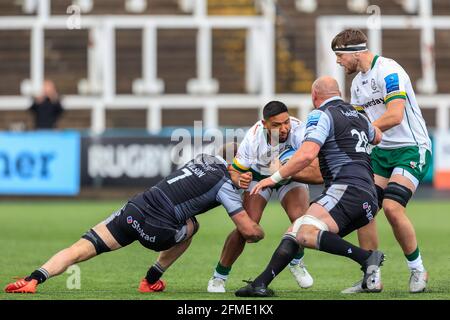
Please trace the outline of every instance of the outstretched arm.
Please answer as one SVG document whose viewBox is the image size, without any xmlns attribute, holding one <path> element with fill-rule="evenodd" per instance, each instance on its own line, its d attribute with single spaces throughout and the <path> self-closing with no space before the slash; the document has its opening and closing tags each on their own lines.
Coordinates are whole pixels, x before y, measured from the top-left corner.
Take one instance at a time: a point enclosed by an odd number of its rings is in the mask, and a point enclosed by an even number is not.
<svg viewBox="0 0 450 320">
<path fill-rule="evenodd" d="M 279 182 L 302 170 L 308 166 L 317 156 L 320 150 L 320 145 L 314 142 L 310 141 L 305 141 L 300 148 L 289 161 L 270 177 L 262 180 L 251 190 L 250 195 L 257 194 L 263 189 L 267 187 L 271 187 L 275 185 Z"/>
<path fill-rule="evenodd" d="M 292 176 L 292 180 L 303 183 L 310 184 L 322 184 L 323 182 L 323 178 L 321 173 L 320 170 L 318 158 L 317 158 L 312 161 L 310 165 L 301 171 L 297 173 Z"/>
</svg>

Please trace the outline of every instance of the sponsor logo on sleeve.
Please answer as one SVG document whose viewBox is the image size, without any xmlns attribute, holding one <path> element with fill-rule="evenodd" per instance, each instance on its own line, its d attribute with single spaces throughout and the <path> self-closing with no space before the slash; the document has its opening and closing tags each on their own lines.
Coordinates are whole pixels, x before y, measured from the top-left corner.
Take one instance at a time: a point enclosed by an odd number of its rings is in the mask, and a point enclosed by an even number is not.
<svg viewBox="0 0 450 320">
<path fill-rule="evenodd" d="M 393 73 L 384 78 L 386 85 L 386 90 L 387 94 L 391 93 L 392 92 L 398 91 L 400 90 L 399 83 L 399 78 L 398 73 Z"/>
<path fill-rule="evenodd" d="M 318 124 L 321 114 L 321 112 L 319 111 L 313 111 L 308 117 L 307 121 L 306 128 L 308 128 L 312 126 L 316 126 Z"/>
</svg>

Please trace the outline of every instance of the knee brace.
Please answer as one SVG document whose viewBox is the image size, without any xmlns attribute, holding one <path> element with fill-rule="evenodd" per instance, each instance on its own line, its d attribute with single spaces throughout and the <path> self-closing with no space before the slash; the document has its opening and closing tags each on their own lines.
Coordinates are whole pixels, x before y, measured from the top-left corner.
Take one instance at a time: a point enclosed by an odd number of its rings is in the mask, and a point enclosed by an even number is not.
<svg viewBox="0 0 450 320">
<path fill-rule="evenodd" d="M 303 224 L 304 225 L 312 225 L 319 229 L 319 230 L 328 231 L 328 226 L 323 222 L 317 218 L 311 215 L 303 215 L 303 216 L 295 220 L 294 224 L 293 225 L 292 231 L 287 233 L 288 234 L 293 236 L 296 237 L 297 233 Z"/>
<path fill-rule="evenodd" d="M 99 255 L 102 253 L 111 251 L 110 249 L 105 243 L 93 229 L 91 229 L 83 235 L 82 238 L 87 240 L 91 242 L 94 245 L 97 255 Z"/>
<path fill-rule="evenodd" d="M 412 191 L 406 187 L 395 182 L 392 182 L 388 183 L 387 187 L 384 191 L 384 199 L 389 199 L 397 202 L 403 206 L 404 207 L 405 207 L 412 196 Z"/>
<path fill-rule="evenodd" d="M 375 185 L 377 194 L 378 204 L 378 209 L 381 210 L 382 208 L 382 204 L 384 197 L 385 190 L 384 189 L 377 185 Z"/>
</svg>

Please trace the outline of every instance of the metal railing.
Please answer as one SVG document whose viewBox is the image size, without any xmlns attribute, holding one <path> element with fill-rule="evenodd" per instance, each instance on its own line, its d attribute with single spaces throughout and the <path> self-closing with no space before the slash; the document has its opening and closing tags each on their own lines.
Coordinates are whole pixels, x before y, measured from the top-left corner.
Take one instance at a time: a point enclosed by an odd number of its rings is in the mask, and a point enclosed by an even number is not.
<svg viewBox="0 0 450 320">
<path fill-rule="evenodd" d="M 91 109 L 91 129 L 93 133 L 102 133 L 105 129 L 105 109 L 138 108 L 147 109 L 147 130 L 154 133 L 161 129 L 161 110 L 168 108 L 202 108 L 205 127 L 218 127 L 218 109 L 235 108 L 259 108 L 260 112 L 263 105 L 273 99 L 281 100 L 291 107 L 297 108 L 299 118 L 304 119 L 312 107 L 309 94 L 275 94 L 275 5 L 273 0 L 260 0 L 263 15 L 253 16 L 207 16 L 207 0 L 193 0 L 193 14 L 185 16 L 121 15 L 86 15 L 78 18 L 76 28 L 88 29 L 94 45 L 88 47 L 88 78 L 80 80 L 78 87 L 79 95 L 65 96 L 62 101 L 66 109 Z M 25 110 L 31 102 L 30 96 L 39 92 L 44 78 L 44 30 L 55 29 L 66 29 L 72 17 L 61 15 L 52 15 L 50 11 L 50 0 L 39 0 L 36 16 L 0 17 L 0 30 L 31 30 L 30 57 L 30 77 L 21 83 L 21 96 L 0 96 L 0 110 Z M 186 82 L 188 94 L 164 94 L 164 80 L 157 77 L 157 32 L 161 29 L 197 29 L 197 77 Z M 246 94 L 218 94 L 219 83 L 212 76 L 212 32 L 214 28 L 246 30 Z M 133 95 L 116 94 L 115 31 L 121 29 L 142 29 L 142 77 L 133 81 Z M 420 17 L 388 16 L 381 18 L 381 28 L 400 28 L 413 27 L 422 29 L 422 46 L 424 77 L 422 88 L 431 93 L 435 87 L 434 58 L 424 51 L 431 41 L 430 32 L 437 28 L 450 28 L 450 19 L 446 17 L 433 17 L 429 8 L 431 0 L 426 0 Z M 365 27 L 368 16 L 324 16 L 317 19 L 317 55 L 318 75 L 331 74 L 339 80 L 343 92 L 345 92 L 344 76 L 335 63 L 335 58 L 329 47 L 332 36 L 345 27 Z M 450 95 L 417 95 L 421 108 L 437 108 L 437 129 L 449 130 Z M 381 29 L 369 29 L 371 50 L 382 53 Z"/>
</svg>

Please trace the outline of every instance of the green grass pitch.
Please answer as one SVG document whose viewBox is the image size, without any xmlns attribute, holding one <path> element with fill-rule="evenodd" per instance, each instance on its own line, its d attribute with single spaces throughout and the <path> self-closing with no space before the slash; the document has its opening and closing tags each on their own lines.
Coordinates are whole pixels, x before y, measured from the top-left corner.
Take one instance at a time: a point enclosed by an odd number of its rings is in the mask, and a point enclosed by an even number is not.
<svg viewBox="0 0 450 320">
<path fill-rule="evenodd" d="M 81 289 L 68 289 L 66 284 L 71 274 L 66 273 L 51 279 L 39 287 L 38 293 L 34 295 L 24 295 L 0 293 L 0 300 L 11 299 L 161 299 L 169 300 L 184 299 L 237 299 L 233 292 L 243 285 L 242 279 L 254 278 L 265 267 L 288 225 L 288 220 L 278 203 L 270 203 L 266 209 L 261 223 L 266 233 L 266 238 L 257 244 L 249 244 L 233 267 L 227 286 L 227 294 L 210 294 L 206 292 L 207 283 L 217 262 L 226 236 L 233 229 L 233 224 L 221 207 L 199 216 L 200 229 L 188 250 L 163 276 L 168 284 L 165 293 L 141 294 L 137 291 L 138 283 L 156 258 L 158 253 L 147 250 L 137 242 L 116 252 L 107 253 L 79 265 L 81 272 Z M 428 292 L 423 294 L 408 294 L 409 272 L 403 255 L 382 212 L 377 218 L 381 250 L 386 254 L 387 260 L 382 268 L 384 291 L 379 294 L 342 295 L 339 291 L 360 279 L 361 272 L 354 262 L 345 258 L 311 250 L 306 251 L 305 262 L 315 281 L 314 286 L 306 290 L 299 289 L 289 271 L 285 269 L 271 285 L 277 294 L 276 299 L 450 299 L 450 202 L 420 201 L 413 200 L 408 207 L 408 214 L 415 226 L 422 255 L 430 276 Z M 43 202 L 0 202 L 0 284 L 2 288 L 16 276 L 27 275 L 42 264 L 57 251 L 75 242 L 87 230 L 121 206 L 121 202 L 67 201 Z M 355 233 L 346 238 L 352 242 L 357 242 Z"/>
</svg>

